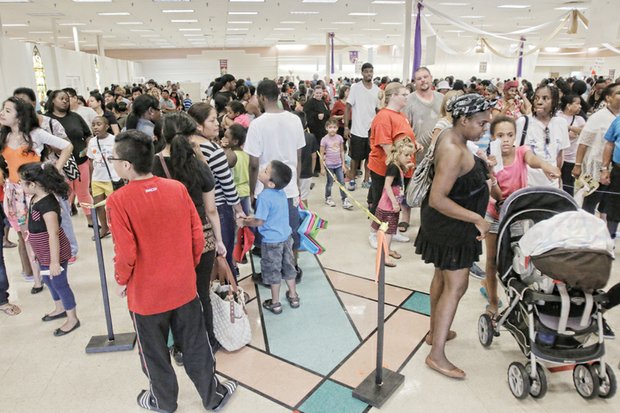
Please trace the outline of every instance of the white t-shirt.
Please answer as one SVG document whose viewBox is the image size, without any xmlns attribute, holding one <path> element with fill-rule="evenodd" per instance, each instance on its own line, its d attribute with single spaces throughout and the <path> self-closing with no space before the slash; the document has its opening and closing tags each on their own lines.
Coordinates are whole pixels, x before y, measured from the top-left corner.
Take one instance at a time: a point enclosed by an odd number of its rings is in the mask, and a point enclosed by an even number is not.
<svg viewBox="0 0 620 413">
<path fill-rule="evenodd" d="M 600 178 L 600 170 L 602 166 L 602 161 L 605 142 L 604 136 L 605 134 L 616 117 L 609 109 L 605 108 L 596 112 L 589 117 L 579 136 L 578 144 L 582 144 L 588 147 L 582 162 L 582 173 L 590 175 L 598 182 Z"/>
<path fill-rule="evenodd" d="M 569 133 L 569 137 L 571 145 L 563 152 L 564 161 L 572 163 L 575 163 L 576 159 L 576 155 L 578 147 L 578 136 L 573 139 L 570 139 L 570 131 Z M 557 115 L 565 119 L 570 129 L 571 126 L 581 128 L 587 123 L 584 118 L 578 115 L 571 116 L 567 115 L 560 111 Z"/>
<path fill-rule="evenodd" d="M 98 115 L 92 108 L 80 105 L 74 112 L 75 112 L 81 116 L 84 120 L 92 132 L 92 122 Z"/>
<path fill-rule="evenodd" d="M 112 156 L 112 152 L 115 140 L 114 136 L 110 134 L 105 138 L 101 139 L 94 137 L 89 140 L 87 151 L 87 157 L 93 161 L 93 171 L 91 181 L 110 182 L 110 175 L 115 182 L 120 179 L 117 174 L 108 158 Z M 103 157 L 105 157 L 110 172 L 109 176 Z"/>
<path fill-rule="evenodd" d="M 535 155 L 552 165 L 557 166 L 557 157 L 559 152 L 570 147 L 570 142 L 568 132 L 568 125 L 563 118 L 555 116 L 551 119 L 548 125 L 549 144 L 546 143 L 545 125 L 533 116 L 529 114 L 529 122 L 524 144 L 529 146 Z M 541 169 L 533 169 L 528 166 L 528 186 L 546 186 L 559 187 L 559 179 L 549 180 Z M 521 139 L 526 117 L 522 116 L 516 122 L 517 126 L 515 144 L 520 147 Z"/>
<path fill-rule="evenodd" d="M 351 114 L 351 134 L 364 138 L 368 138 L 369 129 L 376 114 L 376 109 L 379 103 L 379 98 L 380 88 L 373 83 L 371 89 L 367 89 L 364 85 L 363 80 L 351 86 L 347 102 L 352 107 Z"/>
<path fill-rule="evenodd" d="M 245 152 L 252 156 L 259 158 L 259 170 L 263 170 L 272 160 L 282 161 L 292 169 L 292 178 L 289 184 L 284 188 L 287 198 L 295 198 L 299 196 L 299 190 L 297 184 L 297 151 L 305 146 L 305 137 L 300 118 L 292 113 L 284 111 L 277 113 L 265 113 L 250 123 L 244 148 Z M 264 189 L 262 183 L 257 181 L 255 189 L 255 197 Z"/>
</svg>

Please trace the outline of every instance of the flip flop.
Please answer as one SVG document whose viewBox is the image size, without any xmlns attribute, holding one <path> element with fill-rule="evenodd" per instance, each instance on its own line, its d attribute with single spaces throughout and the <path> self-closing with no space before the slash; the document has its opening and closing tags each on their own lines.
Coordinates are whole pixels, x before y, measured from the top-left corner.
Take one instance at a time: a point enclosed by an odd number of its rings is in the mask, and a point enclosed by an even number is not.
<svg viewBox="0 0 620 413">
<path fill-rule="evenodd" d="M 489 300 L 487 291 L 485 287 L 480 287 L 480 290 L 479 290 L 481 294 L 487 301 L 488 302 Z M 499 308 L 503 307 L 503 303 L 501 299 L 499 300 L 498 301 L 498 308 Z"/>
<path fill-rule="evenodd" d="M 439 367 L 428 355 L 425 361 L 427 366 L 445 376 L 451 378 L 463 380 L 466 376 L 466 373 L 462 370 L 456 367 L 450 370 Z"/>
<path fill-rule="evenodd" d="M 396 259 L 400 259 L 403 257 L 398 252 L 391 250 L 389 252 L 389 256 Z"/>
<path fill-rule="evenodd" d="M 21 313 L 21 309 L 17 306 L 13 304 L 9 303 L 4 304 L 1 308 L 0 306 L 0 311 L 4 312 L 5 314 L 9 316 L 13 316 L 17 315 Z"/>
<path fill-rule="evenodd" d="M 385 267 L 393 268 L 396 267 L 396 264 L 392 262 L 385 262 Z"/>
<path fill-rule="evenodd" d="M 409 223 L 403 221 L 403 222 L 398 223 L 398 228 L 400 232 L 406 232 L 408 229 L 410 225 Z"/>
</svg>

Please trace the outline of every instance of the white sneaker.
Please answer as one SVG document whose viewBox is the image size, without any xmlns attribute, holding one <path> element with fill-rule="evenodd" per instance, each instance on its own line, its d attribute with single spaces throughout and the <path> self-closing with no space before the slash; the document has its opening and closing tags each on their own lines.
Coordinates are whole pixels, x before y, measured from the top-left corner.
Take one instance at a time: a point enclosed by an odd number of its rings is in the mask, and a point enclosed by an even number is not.
<svg viewBox="0 0 620 413">
<path fill-rule="evenodd" d="M 369 243 L 372 249 L 377 249 L 377 236 L 375 232 L 371 232 L 368 239 L 369 239 Z"/>
<path fill-rule="evenodd" d="M 347 210 L 349 210 L 353 208 L 353 204 L 350 202 L 348 198 L 344 198 L 346 199 L 343 202 L 343 208 Z"/>
<path fill-rule="evenodd" d="M 325 204 L 331 207 L 335 207 L 336 205 L 336 204 L 331 197 L 325 200 Z"/>
<path fill-rule="evenodd" d="M 351 180 L 348 182 L 347 189 L 347 190 L 351 191 L 355 191 L 356 187 L 356 183 L 355 180 Z"/>
<path fill-rule="evenodd" d="M 410 238 L 399 233 L 397 233 L 392 236 L 392 240 L 393 240 L 397 242 L 401 242 L 405 243 L 410 241 Z"/>
</svg>

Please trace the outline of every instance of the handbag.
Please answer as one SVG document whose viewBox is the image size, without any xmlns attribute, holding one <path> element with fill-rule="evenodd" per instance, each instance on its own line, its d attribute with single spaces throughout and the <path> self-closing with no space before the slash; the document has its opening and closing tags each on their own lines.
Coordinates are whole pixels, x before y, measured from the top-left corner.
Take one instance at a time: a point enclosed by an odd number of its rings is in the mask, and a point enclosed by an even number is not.
<svg viewBox="0 0 620 413">
<path fill-rule="evenodd" d="M 94 137 L 93 139 L 96 139 L 99 150 L 102 156 L 103 161 L 109 177 L 110 179 L 111 184 L 112 182 L 113 191 L 115 191 L 119 189 L 125 185 L 125 182 L 121 179 L 114 181 L 111 174 L 108 164 L 104 155 L 98 138 Z"/>
<path fill-rule="evenodd" d="M 414 174 L 407 187 L 406 192 L 406 202 L 409 207 L 414 208 L 420 207 L 428 192 L 434 175 L 434 153 L 436 145 L 436 142 L 430 146 L 428 151 L 425 156 L 415 170 Z"/>
<path fill-rule="evenodd" d="M 63 167 L 63 171 L 68 180 L 72 181 L 80 178 L 80 172 L 77 163 L 73 154 L 71 154 L 69 158 Z M 50 117 L 49 122 L 49 126 L 50 132 L 53 132 L 52 124 L 52 120 Z"/>
<path fill-rule="evenodd" d="M 214 251 L 216 248 L 216 243 L 215 236 L 212 225 L 207 218 L 207 222 L 203 226 L 203 234 L 205 242 L 205 246 L 203 250 L 203 254 L 207 252 Z M 160 151 L 157 155 L 160 160 L 164 173 L 168 179 L 172 179 L 172 178 L 163 155 Z"/>
<path fill-rule="evenodd" d="M 210 292 L 209 291 L 213 317 L 213 329 L 215 337 L 225 350 L 230 351 L 235 351 L 240 349 L 250 343 L 252 337 L 251 332 L 251 328 L 245 305 L 245 294 L 242 288 L 238 287 L 226 260 L 223 256 L 217 256 L 215 264 L 215 272 L 219 277 L 211 283 Z M 228 285 L 223 283 L 227 281 Z"/>
</svg>

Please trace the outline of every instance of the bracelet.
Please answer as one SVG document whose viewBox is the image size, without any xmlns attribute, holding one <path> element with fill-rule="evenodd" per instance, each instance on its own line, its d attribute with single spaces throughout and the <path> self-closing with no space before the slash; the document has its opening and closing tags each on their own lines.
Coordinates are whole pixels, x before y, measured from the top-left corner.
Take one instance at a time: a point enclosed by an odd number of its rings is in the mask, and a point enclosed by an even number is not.
<svg viewBox="0 0 620 413">
<path fill-rule="evenodd" d="M 578 166 L 582 166 L 582 163 L 576 163 L 573 165 Z"/>
</svg>

